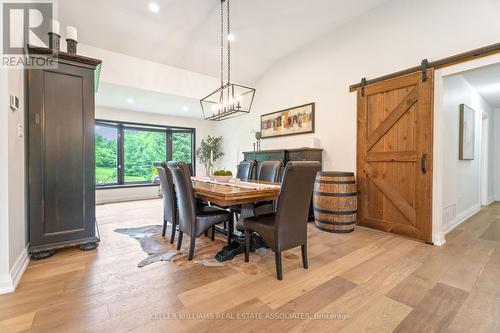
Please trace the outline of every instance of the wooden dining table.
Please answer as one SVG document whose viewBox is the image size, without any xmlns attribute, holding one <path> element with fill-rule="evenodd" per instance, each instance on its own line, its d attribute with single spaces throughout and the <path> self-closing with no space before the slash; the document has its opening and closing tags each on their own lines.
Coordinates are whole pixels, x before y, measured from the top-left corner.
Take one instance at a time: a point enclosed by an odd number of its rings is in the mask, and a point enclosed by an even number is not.
<svg viewBox="0 0 500 333">
<path fill-rule="evenodd" d="M 254 215 L 254 204 L 258 202 L 276 200 L 279 196 L 282 184 L 274 182 L 256 181 L 251 180 L 247 181 L 233 181 L 226 183 L 218 182 L 206 177 L 192 177 L 193 189 L 195 196 L 205 201 L 223 208 L 227 208 L 235 206 L 241 206 L 241 211 L 238 218 L 241 222 L 245 219 Z M 244 248 L 240 236 L 234 233 L 234 225 L 230 223 L 228 232 L 231 236 L 233 240 L 231 244 L 225 247 L 216 255 L 216 259 L 220 261 L 230 260 L 237 255 L 244 252 Z"/>
<path fill-rule="evenodd" d="M 236 205 L 240 205 L 251 204 L 260 201 L 267 201 L 276 199 L 279 195 L 281 183 L 258 181 L 251 181 L 230 182 L 224 183 L 210 180 L 208 177 L 192 177 L 194 194 L 198 197 L 204 200 L 218 205 L 222 207 L 228 207 Z"/>
</svg>

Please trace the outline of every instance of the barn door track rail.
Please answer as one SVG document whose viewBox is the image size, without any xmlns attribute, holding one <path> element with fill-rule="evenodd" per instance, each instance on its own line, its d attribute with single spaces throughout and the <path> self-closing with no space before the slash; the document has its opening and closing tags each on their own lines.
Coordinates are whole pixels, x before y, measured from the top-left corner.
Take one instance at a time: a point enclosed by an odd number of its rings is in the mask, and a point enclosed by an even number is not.
<svg viewBox="0 0 500 333">
<path fill-rule="evenodd" d="M 500 43 L 496 43 L 488 46 L 476 49 L 456 55 L 430 62 L 426 59 L 422 60 L 420 65 L 386 75 L 376 78 L 368 80 L 364 78 L 358 83 L 349 86 L 349 90 L 351 93 L 360 89 L 361 96 L 364 96 L 364 88 L 368 85 L 378 82 L 395 78 L 401 76 L 406 75 L 420 71 L 422 71 L 422 81 L 427 81 L 427 69 L 433 68 L 437 69 L 446 67 L 478 58 L 489 56 L 500 52 Z"/>
</svg>

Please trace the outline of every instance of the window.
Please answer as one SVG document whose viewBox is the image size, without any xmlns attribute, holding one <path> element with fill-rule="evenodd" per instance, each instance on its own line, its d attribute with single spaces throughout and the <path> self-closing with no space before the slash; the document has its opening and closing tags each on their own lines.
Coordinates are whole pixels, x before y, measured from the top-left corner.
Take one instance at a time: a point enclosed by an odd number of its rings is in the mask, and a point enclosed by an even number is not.
<svg viewBox="0 0 500 333">
<path fill-rule="evenodd" d="M 181 131 L 177 132 L 172 132 L 172 160 L 182 161 L 186 163 L 192 163 L 193 154 L 192 147 L 192 136 L 190 132 L 184 132 Z"/>
<path fill-rule="evenodd" d="M 124 134 L 124 180 L 126 183 L 133 182 L 153 182 L 155 171 L 154 162 L 167 161 L 167 135 L 166 131 L 151 131 L 139 129 L 129 129 L 125 128 L 123 132 Z"/>
<path fill-rule="evenodd" d="M 96 174 L 96 185 L 118 184 L 118 152 L 117 148 L 118 136 L 118 131 L 116 127 L 100 124 L 95 126 L 95 152 Z"/>
<path fill-rule="evenodd" d="M 194 163 L 194 142 L 195 130 L 186 128 L 162 127 L 150 125 L 103 121 L 96 121 L 95 132 L 96 176 L 96 186 L 101 187 L 110 187 L 125 185 L 138 185 L 153 184 L 157 180 L 155 164 L 163 161 L 176 160 L 190 163 Z"/>
</svg>

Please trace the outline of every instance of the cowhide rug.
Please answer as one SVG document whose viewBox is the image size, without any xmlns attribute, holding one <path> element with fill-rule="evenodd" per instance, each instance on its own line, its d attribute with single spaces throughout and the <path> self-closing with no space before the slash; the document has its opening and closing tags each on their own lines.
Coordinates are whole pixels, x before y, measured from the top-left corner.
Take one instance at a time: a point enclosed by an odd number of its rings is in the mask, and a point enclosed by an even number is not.
<svg viewBox="0 0 500 333">
<path fill-rule="evenodd" d="M 258 267 L 258 263 L 268 256 L 274 257 L 270 249 L 262 248 L 251 254 L 249 263 L 244 263 L 244 255 L 238 255 L 232 260 L 221 263 L 217 261 L 214 257 L 227 243 L 225 236 L 217 233 L 214 241 L 211 241 L 210 237 L 201 236 L 197 238 L 193 261 L 187 261 L 189 242 L 190 240 L 188 236 L 184 236 L 182 247 L 180 251 L 176 251 L 176 246 L 178 233 L 176 233 L 176 238 L 174 244 L 169 243 L 171 231 L 171 225 L 169 225 L 165 237 L 161 237 L 162 225 L 150 225 L 140 227 L 115 229 L 115 232 L 127 235 L 137 240 L 148 257 L 138 263 L 138 267 L 143 267 L 152 263 L 160 261 L 171 261 L 180 266 L 196 265 L 213 266 L 229 266 L 244 273 L 253 275 L 257 274 Z M 299 255 L 288 252 L 284 252 L 283 257 L 289 259 L 299 259 Z"/>
</svg>

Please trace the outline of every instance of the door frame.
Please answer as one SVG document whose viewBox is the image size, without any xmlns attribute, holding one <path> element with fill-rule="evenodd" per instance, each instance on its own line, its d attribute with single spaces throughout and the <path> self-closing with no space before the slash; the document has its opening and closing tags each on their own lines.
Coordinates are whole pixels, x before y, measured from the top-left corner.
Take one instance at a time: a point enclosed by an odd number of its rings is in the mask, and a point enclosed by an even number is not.
<svg viewBox="0 0 500 333">
<path fill-rule="evenodd" d="M 445 127 L 444 116 L 444 78 L 467 71 L 500 63 L 500 53 L 490 55 L 470 60 L 446 67 L 435 69 L 434 74 L 434 113 L 433 160 L 433 182 L 432 219 L 432 240 L 434 244 L 440 246 L 446 244 L 445 235 L 461 223 L 451 225 L 444 225 L 443 220 L 443 190 L 444 160 L 443 156 L 444 148 L 444 131 Z"/>
<path fill-rule="evenodd" d="M 480 133 L 481 137 L 480 148 L 480 166 L 479 170 L 480 188 L 480 202 L 481 206 L 487 206 L 489 198 L 488 195 L 488 186 L 491 181 L 489 178 L 489 171 L 488 166 L 490 162 L 489 150 L 490 146 L 488 141 L 490 133 L 489 129 L 490 121 L 491 120 L 487 113 L 481 110 L 481 128 Z"/>
</svg>

